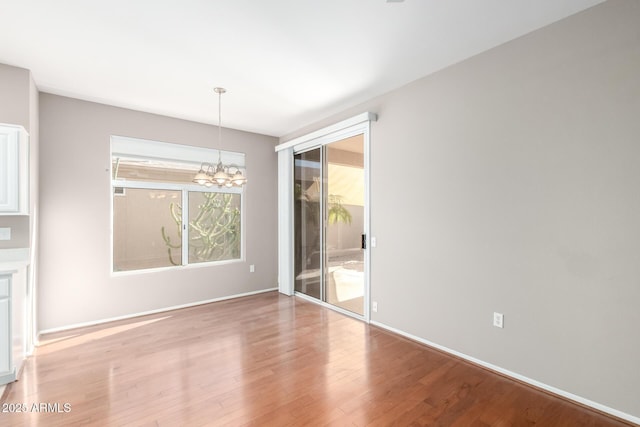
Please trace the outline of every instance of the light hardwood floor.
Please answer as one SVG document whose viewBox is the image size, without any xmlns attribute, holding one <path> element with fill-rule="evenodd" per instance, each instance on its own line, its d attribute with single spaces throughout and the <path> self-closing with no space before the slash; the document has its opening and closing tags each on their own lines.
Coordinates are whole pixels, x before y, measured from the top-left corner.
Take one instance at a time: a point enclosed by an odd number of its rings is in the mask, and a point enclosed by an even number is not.
<svg viewBox="0 0 640 427">
<path fill-rule="evenodd" d="M 21 380 L 8 388 L 3 404 L 25 405 L 28 413 L 0 413 L 0 426 L 64 426 L 85 425 L 108 426 L 147 426 L 252 425 L 263 426 L 314 425 L 359 426 L 363 425 L 506 426 L 616 426 L 629 425 L 505 378 L 458 359 L 311 303 L 272 292 L 265 294 L 210 304 L 46 336 L 34 355 L 26 364 Z M 56 412 L 30 412 L 34 403 L 59 404 Z M 70 411 L 65 413 L 64 403 L 70 404 Z"/>
</svg>

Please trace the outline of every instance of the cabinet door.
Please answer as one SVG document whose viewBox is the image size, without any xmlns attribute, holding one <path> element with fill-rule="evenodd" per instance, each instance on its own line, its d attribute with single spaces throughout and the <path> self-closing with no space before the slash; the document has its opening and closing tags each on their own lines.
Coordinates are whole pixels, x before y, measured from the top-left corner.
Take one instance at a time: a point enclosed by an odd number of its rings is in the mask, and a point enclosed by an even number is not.
<svg viewBox="0 0 640 427">
<path fill-rule="evenodd" d="M 12 354 L 11 359 L 11 369 L 19 374 L 25 355 L 24 350 L 25 328 L 25 314 L 24 312 L 26 291 L 27 275 L 26 268 L 21 268 L 13 274 L 11 281 L 11 293 L 10 298 L 11 306 L 10 310 L 11 320 L 11 350 Z"/>
<path fill-rule="evenodd" d="M 11 128 L 2 126 L 0 129 L 0 212 L 17 212 L 19 209 L 19 186 L 20 188 L 18 168 L 19 164 L 18 147 L 18 132 Z"/>
<path fill-rule="evenodd" d="M 0 376 L 9 372 L 10 370 L 10 354 L 11 350 L 10 339 L 10 323 L 9 298 L 0 298 Z"/>
<path fill-rule="evenodd" d="M 29 210 L 29 162 L 28 135 L 24 128 L 20 126 L 8 125 L 0 125 L 0 215 L 27 215 Z"/>
</svg>

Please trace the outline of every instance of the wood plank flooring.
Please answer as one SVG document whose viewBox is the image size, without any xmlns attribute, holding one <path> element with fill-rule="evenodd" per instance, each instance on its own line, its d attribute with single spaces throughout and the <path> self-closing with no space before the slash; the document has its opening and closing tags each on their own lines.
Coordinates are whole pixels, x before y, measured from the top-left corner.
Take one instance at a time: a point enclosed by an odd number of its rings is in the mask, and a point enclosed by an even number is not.
<svg viewBox="0 0 640 427">
<path fill-rule="evenodd" d="M 23 406 L 24 413 L 0 413 L 0 426 L 193 426 L 216 425 L 297 426 L 306 425 L 365 426 L 409 425 L 446 426 L 625 426 L 630 425 L 539 391 L 437 351 L 311 303 L 271 293 L 220 302 L 45 336 L 34 357 L 27 360 L 21 380 L 8 388 L 3 404 Z M 34 404 L 51 404 L 39 412 L 32 409 Z"/>
</svg>

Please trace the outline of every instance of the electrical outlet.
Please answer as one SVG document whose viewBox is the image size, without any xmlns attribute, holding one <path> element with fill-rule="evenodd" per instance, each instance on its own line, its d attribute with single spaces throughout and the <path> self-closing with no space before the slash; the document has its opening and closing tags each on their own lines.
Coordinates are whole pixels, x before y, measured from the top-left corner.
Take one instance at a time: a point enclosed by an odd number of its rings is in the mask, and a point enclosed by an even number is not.
<svg viewBox="0 0 640 427">
<path fill-rule="evenodd" d="M 494 312 L 493 315 L 493 326 L 500 328 L 503 328 L 504 326 L 504 315 L 501 313 Z"/>
<path fill-rule="evenodd" d="M 255 265 L 251 264 L 250 267 L 250 271 L 251 273 L 255 272 Z"/>
<path fill-rule="evenodd" d="M 372 304 L 372 310 L 373 312 L 377 312 L 378 310 L 378 303 L 375 301 L 373 301 Z"/>
</svg>

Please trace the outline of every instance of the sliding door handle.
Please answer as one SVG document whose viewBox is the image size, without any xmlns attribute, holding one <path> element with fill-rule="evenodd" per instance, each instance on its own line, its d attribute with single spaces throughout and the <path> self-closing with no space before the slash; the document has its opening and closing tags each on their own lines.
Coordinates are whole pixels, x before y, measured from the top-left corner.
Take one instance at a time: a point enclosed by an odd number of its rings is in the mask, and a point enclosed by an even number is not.
<svg viewBox="0 0 640 427">
<path fill-rule="evenodd" d="M 366 234 L 362 234 L 361 237 L 361 249 L 366 249 L 367 247 L 367 238 Z"/>
</svg>

